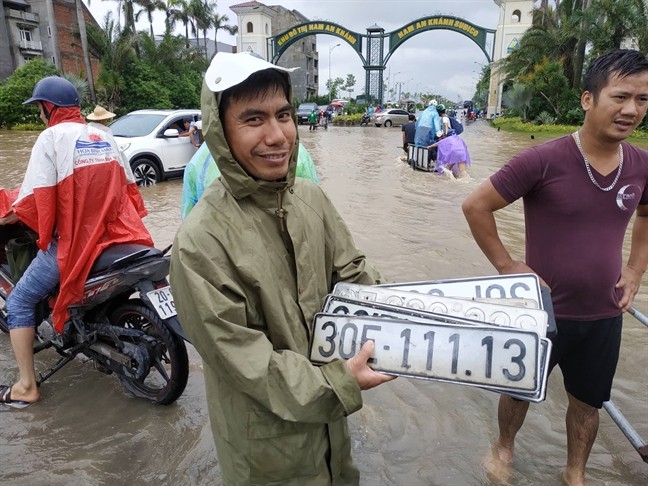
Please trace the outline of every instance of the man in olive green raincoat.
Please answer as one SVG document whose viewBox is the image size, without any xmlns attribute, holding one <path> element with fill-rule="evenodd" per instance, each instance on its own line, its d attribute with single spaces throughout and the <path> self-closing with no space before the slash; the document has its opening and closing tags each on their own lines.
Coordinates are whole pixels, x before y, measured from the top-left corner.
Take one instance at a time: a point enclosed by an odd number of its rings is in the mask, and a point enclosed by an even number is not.
<svg viewBox="0 0 648 486">
<path fill-rule="evenodd" d="M 178 232 L 172 252 L 171 283 L 181 323 L 203 359 L 209 413 L 224 485 L 357 485 L 360 476 L 352 461 L 346 416 L 362 408 L 361 391 L 392 379 L 370 369 L 366 364 L 374 349 L 370 340 L 353 359 L 316 367 L 307 358 L 313 316 L 322 306 L 324 298 L 338 281 L 373 284 L 382 280 L 354 244 L 350 232 L 321 188 L 307 180 L 295 179 L 298 140 L 288 71 L 248 54 L 217 53 L 207 71 L 202 92 L 203 134 L 223 177 L 209 186 Z"/>
</svg>

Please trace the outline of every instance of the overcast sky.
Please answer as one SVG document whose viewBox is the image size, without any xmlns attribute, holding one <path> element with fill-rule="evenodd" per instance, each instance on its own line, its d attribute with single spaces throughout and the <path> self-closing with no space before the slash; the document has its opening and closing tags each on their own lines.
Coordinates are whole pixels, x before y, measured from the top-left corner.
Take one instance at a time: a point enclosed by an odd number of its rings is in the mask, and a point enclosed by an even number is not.
<svg viewBox="0 0 648 486">
<path fill-rule="evenodd" d="M 399 47 L 388 62 L 385 75 L 391 75 L 389 86 L 402 81 L 402 91 L 421 91 L 439 93 L 454 101 L 472 98 L 482 65 L 487 64 L 487 59 L 479 47 L 464 35 L 448 30 L 432 30 L 416 35 Z M 432 15 L 443 14 L 460 17 L 480 27 L 496 29 L 500 11 L 493 0 L 283 0 L 279 2 L 261 2 L 267 5 L 281 5 L 286 8 L 297 10 L 311 20 L 325 20 L 337 23 L 349 30 L 365 34 L 367 27 L 377 24 L 388 32 L 398 29 L 419 18 Z M 330 53 L 331 63 L 331 78 L 342 77 L 352 74 L 356 77 L 357 82 L 353 95 L 364 92 L 365 73 L 360 59 L 350 45 L 337 37 L 329 35 L 316 35 L 320 62 L 320 94 L 324 94 L 329 65 L 329 47 L 339 43 Z M 117 10 L 117 3 L 109 0 L 95 0 L 90 2 L 89 8 L 101 26 L 106 12 Z M 231 25 L 236 25 L 236 14 L 228 8 L 244 0 L 218 0 L 218 14 L 229 16 Z M 163 13 L 156 13 L 154 27 L 155 33 L 163 33 Z M 218 41 L 236 45 L 236 39 L 222 30 L 218 35 Z M 139 30 L 149 30 L 146 16 L 142 15 L 137 25 Z M 175 33 L 184 34 L 184 27 L 177 25 Z"/>
</svg>

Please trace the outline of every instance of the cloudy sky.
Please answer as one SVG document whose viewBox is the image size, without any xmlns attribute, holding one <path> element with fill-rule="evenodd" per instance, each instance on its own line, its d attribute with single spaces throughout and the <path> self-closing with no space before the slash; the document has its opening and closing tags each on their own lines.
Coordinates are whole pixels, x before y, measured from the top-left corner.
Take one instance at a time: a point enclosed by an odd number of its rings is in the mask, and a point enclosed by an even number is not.
<svg viewBox="0 0 648 486">
<path fill-rule="evenodd" d="M 390 75 L 389 87 L 403 81 L 402 91 L 417 92 L 423 91 L 441 94 L 454 101 L 471 98 L 483 64 L 487 63 L 486 57 L 478 46 L 462 34 L 445 30 L 432 30 L 416 35 L 401 46 L 388 61 L 385 75 Z M 496 29 L 500 10 L 492 0 L 283 0 L 279 2 L 261 2 L 267 5 L 279 4 L 287 8 L 297 10 L 311 20 L 324 20 L 334 22 L 356 32 L 365 34 L 367 27 L 377 24 L 388 32 L 394 31 L 419 18 L 432 15 L 443 14 L 460 17 L 478 26 L 490 29 Z M 328 75 L 330 46 L 342 44 L 330 52 L 331 61 L 330 68 L 332 78 L 355 75 L 357 83 L 353 95 L 363 93 L 365 73 L 360 59 L 351 46 L 337 37 L 328 35 L 316 35 L 320 62 L 320 94 L 326 92 L 325 85 Z M 101 25 L 106 12 L 118 10 L 117 3 L 109 0 L 95 0 L 90 2 L 89 9 Z M 236 14 L 228 8 L 244 0 L 218 0 L 218 13 L 230 17 L 230 24 L 236 24 Z M 218 34 L 218 41 L 236 45 L 235 38 L 222 31 Z M 163 13 L 156 13 L 154 29 L 159 34 L 163 29 Z M 138 29 L 149 29 L 144 14 L 138 23 Z M 177 26 L 176 33 L 184 33 L 183 26 Z"/>
</svg>

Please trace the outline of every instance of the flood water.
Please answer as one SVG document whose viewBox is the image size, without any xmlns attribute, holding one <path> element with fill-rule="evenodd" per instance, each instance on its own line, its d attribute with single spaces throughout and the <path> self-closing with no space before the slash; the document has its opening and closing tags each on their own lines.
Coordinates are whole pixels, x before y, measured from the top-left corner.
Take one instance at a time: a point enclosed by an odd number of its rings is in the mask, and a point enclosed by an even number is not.
<svg viewBox="0 0 648 486">
<path fill-rule="evenodd" d="M 119 485 L 123 484 L 202 485 L 220 484 L 219 469 L 209 428 L 201 360 L 190 348 L 190 382 L 177 403 L 162 408 L 129 396 L 114 378 L 94 371 L 92 364 L 77 360 L 52 377 L 42 388 L 42 402 L 22 411 L 0 411 L 0 481 L 6 485 Z M 300 138 L 315 160 L 322 185 L 351 229 L 357 244 L 386 278 L 395 282 L 490 275 L 496 273 L 472 239 L 459 206 L 466 195 L 520 149 L 542 141 L 525 135 L 498 132 L 482 120 L 467 126 L 464 134 L 473 162 L 467 183 L 412 170 L 400 160 L 401 128 L 337 127 L 311 132 L 300 126 Z M 362 475 L 361 485 L 491 485 L 480 463 L 497 433 L 497 394 L 464 386 L 401 378 L 364 394 L 364 407 L 349 418 L 354 456 Z M 559 485 L 566 458 L 565 414 L 567 402 L 559 369 L 549 379 L 547 401 L 532 406 L 517 440 L 512 485 Z M 629 315 L 624 324 L 622 351 L 611 398 L 643 438 L 648 438 L 648 329 Z M 648 464 L 644 463 L 605 411 L 601 411 L 600 429 L 586 469 L 591 485 L 648 485 Z M 180 223 L 181 180 L 172 180 L 141 190 L 150 214 L 145 221 L 160 249 L 170 244 Z M 0 187 L 13 187 L 20 183 L 36 134 L 0 131 Z M 524 233 L 521 202 L 498 212 L 499 233 L 514 257 L 522 258 Z M 7 334 L 0 335 L 0 383 L 12 383 L 18 376 Z M 645 277 L 634 305 L 648 315 L 648 281 Z M 56 360 L 54 351 L 44 351 L 35 358 L 40 369 Z"/>
</svg>

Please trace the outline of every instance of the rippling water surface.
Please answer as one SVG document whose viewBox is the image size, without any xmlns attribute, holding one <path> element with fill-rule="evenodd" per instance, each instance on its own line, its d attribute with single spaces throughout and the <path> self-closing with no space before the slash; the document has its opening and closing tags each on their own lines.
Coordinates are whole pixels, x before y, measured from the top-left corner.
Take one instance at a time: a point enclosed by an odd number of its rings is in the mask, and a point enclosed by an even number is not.
<svg viewBox="0 0 648 486">
<path fill-rule="evenodd" d="M 76 359 L 42 386 L 42 402 L 23 411 L 0 411 L 0 482 L 9 485 L 109 485 L 132 484 L 201 485 L 219 484 L 219 472 L 208 422 L 201 360 L 192 347 L 190 351 L 190 381 L 184 394 L 172 406 L 158 407 L 129 396 L 114 378 L 94 371 L 91 364 Z M 300 138 L 314 158 L 322 184 L 351 229 L 357 244 L 390 281 L 407 281 L 489 275 L 495 273 L 474 242 L 459 207 L 466 195 L 520 149 L 540 142 L 527 136 L 497 132 L 481 120 L 466 127 L 464 134 L 473 162 L 470 181 L 457 181 L 411 170 L 400 159 L 401 128 L 337 127 L 311 132 L 300 126 Z M 362 485 L 491 485 L 480 463 L 497 431 L 496 394 L 467 387 L 400 378 L 394 382 L 364 393 L 365 406 L 350 418 L 354 455 L 362 474 Z M 518 439 L 512 485 L 559 485 L 566 454 L 564 416 L 567 404 L 559 370 L 550 377 L 548 399 L 532 406 Z M 629 316 L 625 321 L 622 350 L 612 398 L 640 434 L 648 439 L 648 329 Z M 606 413 L 602 411 L 600 430 L 587 467 L 591 485 L 648 485 L 648 468 Z M 150 214 L 145 220 L 159 249 L 170 244 L 179 225 L 180 180 L 172 180 L 141 190 Z M 12 187 L 20 183 L 36 134 L 0 131 L 0 187 Z M 515 257 L 523 257 L 523 221 L 519 202 L 497 213 L 501 237 Z M 7 335 L 0 335 L 0 383 L 10 383 L 18 377 Z M 645 277 L 635 305 L 648 315 L 648 282 Z M 46 351 L 36 357 L 40 369 L 56 360 L 55 352 Z"/>
</svg>

